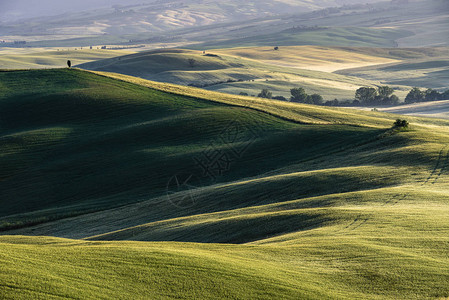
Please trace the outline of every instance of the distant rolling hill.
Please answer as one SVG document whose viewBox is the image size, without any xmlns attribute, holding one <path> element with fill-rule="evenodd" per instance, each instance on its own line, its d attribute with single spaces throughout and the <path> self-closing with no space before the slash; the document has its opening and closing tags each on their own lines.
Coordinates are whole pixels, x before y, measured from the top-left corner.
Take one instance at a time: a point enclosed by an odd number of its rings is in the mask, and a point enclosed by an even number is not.
<svg viewBox="0 0 449 300">
<path fill-rule="evenodd" d="M 147 45 L 153 48 L 182 46 L 198 50 L 237 47 L 293 46 L 304 45 L 368 47 L 422 47 L 449 46 L 443 37 L 447 36 L 447 2 L 443 0 L 424 1 L 420 0 L 382 2 L 366 4 L 354 1 L 296 1 L 253 1 L 243 3 L 230 0 L 225 4 L 214 1 L 176 1 L 160 3 L 145 3 L 108 9 L 69 14 L 0 25 L 0 36 L 7 40 L 13 40 L 19 36 L 28 42 L 27 46 L 38 47 L 84 47 L 94 45 Z"/>
<path fill-rule="evenodd" d="M 249 97 L 242 97 L 111 73 L 61 69 L 0 72 L 0 229 L 0 298 L 151 298 L 206 299 L 210 298 L 357 299 L 437 299 L 449 296 L 448 240 L 449 232 L 449 137 L 446 120 L 406 116 L 411 126 L 407 129 L 392 128 L 397 115 L 299 104 Z"/>
<path fill-rule="evenodd" d="M 24 53 L 18 53 L 12 50 L 9 51 L 5 50 L 0 54 L 0 69 L 35 69 L 61 67 L 65 67 L 67 64 L 67 60 L 71 60 L 73 65 L 109 58 L 135 53 L 130 50 L 113 50 L 91 49 L 79 49 L 75 50 L 57 49 L 31 49 L 33 50 L 24 51 Z"/>
<path fill-rule="evenodd" d="M 242 2 L 234 0 L 223 2 L 215 0 L 182 0 L 157 1 L 151 0 L 136 1 L 132 0 L 125 3 L 118 1 L 79 1 L 61 6 L 58 1 L 46 0 L 41 4 L 42 8 L 29 9 L 32 5 L 29 0 L 20 0 L 6 5 L 0 15 L 8 20 L 0 28 L 0 35 L 16 35 L 32 31 L 42 35 L 56 34 L 54 28 L 58 28 L 58 34 L 86 35 L 113 34 L 132 34 L 150 31 L 154 32 L 226 22 L 291 13 L 301 13 L 319 9 L 347 4 L 376 2 L 372 0 L 357 1 L 351 0 L 317 0 L 313 1 L 301 0 L 292 0 L 288 1 L 278 0 L 263 0 Z M 37 16 L 31 19 L 24 19 L 22 15 Z M 67 11 L 62 14 L 56 14 L 63 9 Z M 9 12 L 12 17 L 7 17 Z"/>
<path fill-rule="evenodd" d="M 283 67 L 321 71 L 330 73 L 335 71 L 359 67 L 365 67 L 373 65 L 381 65 L 390 63 L 399 62 L 397 59 L 402 59 L 402 57 L 388 57 L 388 50 L 383 53 L 380 51 L 376 53 L 376 50 L 382 50 L 375 47 L 371 53 L 367 52 L 368 49 L 351 47 L 342 48 L 336 47 L 308 46 L 289 46 L 282 47 L 275 51 L 273 47 L 244 47 L 220 49 L 215 49 L 211 52 L 221 54 L 244 58 Z M 402 50 L 395 50 L 398 52 Z"/>
<path fill-rule="evenodd" d="M 441 56 L 434 56 L 432 55 L 423 59 L 413 59 L 403 62 L 392 63 L 387 65 L 381 65 L 342 70 L 337 71 L 338 74 L 353 76 L 370 80 L 381 81 L 386 84 L 397 85 L 419 86 L 436 89 L 445 90 L 449 89 L 449 48 L 442 48 Z"/>
<path fill-rule="evenodd" d="M 211 49 L 218 48 L 280 46 L 307 45 L 333 46 L 372 47 L 440 47 L 449 45 L 444 37 L 448 36 L 447 22 L 448 18 L 448 3 L 444 0 L 433 0 L 429 1 L 404 1 L 401 5 L 397 1 L 383 2 L 367 5 L 362 4 L 324 9 L 308 13 L 296 14 L 292 11 L 291 15 L 274 18 L 260 19 L 248 21 L 243 24 L 233 24 L 218 31 L 204 27 L 198 30 L 197 34 L 191 36 L 191 40 L 197 42 L 188 47 L 192 49 Z M 185 38 L 190 37 L 187 31 Z"/>
<path fill-rule="evenodd" d="M 257 95 L 263 88 L 267 88 L 273 92 L 273 96 L 278 95 L 290 98 L 290 89 L 296 87 L 304 87 L 309 94 L 320 93 L 326 100 L 341 99 L 353 99 L 356 89 L 362 86 L 373 86 L 380 85 L 379 81 L 369 81 L 353 77 L 334 74 L 329 72 L 336 69 L 349 68 L 359 65 L 363 66 L 395 62 L 399 61 L 389 57 L 385 58 L 378 55 L 359 53 L 357 49 L 342 49 L 326 47 L 308 47 L 282 47 L 277 51 L 272 48 L 248 48 L 220 49 L 208 51 L 204 54 L 200 51 L 176 49 L 165 49 L 142 52 L 131 55 L 96 61 L 77 66 L 89 70 L 114 72 L 156 81 L 196 86 L 211 90 L 236 94 L 243 92 L 252 95 Z M 400 97 L 405 97 L 405 92 L 411 88 L 403 85 L 395 86 Z"/>
</svg>

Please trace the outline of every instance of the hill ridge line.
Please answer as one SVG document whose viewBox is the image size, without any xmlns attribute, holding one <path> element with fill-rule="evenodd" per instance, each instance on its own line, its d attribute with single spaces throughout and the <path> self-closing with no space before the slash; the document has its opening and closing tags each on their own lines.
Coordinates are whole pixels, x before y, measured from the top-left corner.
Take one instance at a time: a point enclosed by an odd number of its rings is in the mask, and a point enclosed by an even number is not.
<svg viewBox="0 0 449 300">
<path fill-rule="evenodd" d="M 360 111 L 342 108 L 333 108 L 283 101 L 253 97 L 248 97 L 228 94 L 191 87 L 184 86 L 170 83 L 165 83 L 153 81 L 133 76 L 110 72 L 96 71 L 77 69 L 82 72 L 86 72 L 98 75 L 106 78 L 110 78 L 124 82 L 130 83 L 168 93 L 176 95 L 180 95 L 222 104 L 237 107 L 245 108 L 260 112 L 280 119 L 298 124 L 307 125 L 344 125 L 358 127 L 370 127 L 385 128 L 385 126 L 372 126 L 348 122 L 327 120 L 317 115 L 320 113 L 329 113 L 330 112 L 344 114 L 359 115 Z M 312 116 L 306 116 L 295 114 L 297 118 L 286 115 L 288 108 L 299 108 L 304 109 L 304 114 L 313 109 L 316 114 Z M 375 117 L 372 115 L 365 116 L 370 119 L 375 119 L 378 123 L 382 123 L 387 120 L 388 115 L 386 114 L 382 117 Z M 269 108 L 281 110 L 278 112 L 269 111 L 267 107 L 263 107 L 271 103 L 279 104 Z M 247 105 L 236 102 L 237 100 L 247 101 Z M 199 94 L 194 94 L 195 90 Z M 221 100 L 216 98 L 221 96 Z"/>
</svg>

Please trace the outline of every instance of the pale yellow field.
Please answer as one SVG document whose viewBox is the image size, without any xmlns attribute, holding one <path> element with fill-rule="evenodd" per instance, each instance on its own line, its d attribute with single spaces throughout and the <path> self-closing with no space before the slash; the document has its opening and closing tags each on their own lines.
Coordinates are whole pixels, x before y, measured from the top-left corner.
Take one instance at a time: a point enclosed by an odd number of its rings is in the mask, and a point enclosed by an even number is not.
<svg viewBox="0 0 449 300">
<path fill-rule="evenodd" d="M 338 70 L 399 62 L 398 60 L 374 56 L 348 51 L 333 48 L 317 46 L 285 46 L 276 51 L 271 47 L 261 47 L 239 48 L 212 50 L 209 52 L 239 57 L 241 57 L 279 66 L 289 67 L 312 70 L 327 72 L 333 72 Z"/>
<path fill-rule="evenodd" d="M 74 50 L 76 48 L 64 49 L 50 48 L 0 48 L 0 69 L 38 69 L 43 68 L 66 67 L 67 60 L 71 60 L 72 66 L 97 60 L 115 57 L 135 53 L 133 50 L 109 50 L 93 49 L 91 50 L 87 48 Z"/>
<path fill-rule="evenodd" d="M 444 101 L 438 101 L 419 103 L 390 108 L 378 109 L 381 111 L 406 115 L 417 116 L 429 117 L 438 118 L 449 119 L 449 100 Z"/>
<path fill-rule="evenodd" d="M 449 119 L 449 100 L 442 101 L 436 101 L 416 103 L 405 105 L 390 107 L 381 108 L 376 108 L 378 112 L 383 112 L 410 116 L 431 118 L 444 119 Z M 350 107 L 348 108 L 363 111 L 370 111 L 373 109 L 370 107 Z"/>
</svg>

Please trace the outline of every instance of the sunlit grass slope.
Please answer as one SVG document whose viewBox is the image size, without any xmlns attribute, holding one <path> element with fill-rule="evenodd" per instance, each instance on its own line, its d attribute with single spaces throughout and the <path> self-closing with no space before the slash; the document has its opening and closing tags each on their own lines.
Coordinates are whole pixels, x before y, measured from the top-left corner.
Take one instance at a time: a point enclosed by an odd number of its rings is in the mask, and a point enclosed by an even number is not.
<svg viewBox="0 0 449 300">
<path fill-rule="evenodd" d="M 444 57 L 431 57 L 423 59 L 413 60 L 406 62 L 398 63 L 394 63 L 382 66 L 371 66 L 338 71 L 339 74 L 354 76 L 359 78 L 363 78 L 368 80 L 381 81 L 386 84 L 397 85 L 403 85 L 416 86 L 444 90 L 449 89 L 449 49 Z"/>
<path fill-rule="evenodd" d="M 449 121 L 405 116 L 411 125 L 408 130 L 392 130 L 392 124 L 398 115 L 305 105 L 247 97 L 241 97 L 110 73 L 93 73 L 77 70 L 40 70 L 1 73 L 0 124 L 0 175 L 2 236 L 0 240 L 0 298 L 86 298 L 277 299 L 441 299 L 449 296 L 449 188 Z M 242 153 L 224 172 L 213 179 L 203 174 L 195 159 L 218 151 Z M 170 189 L 173 177 L 182 178 L 181 174 L 192 175 L 187 189 Z"/>
<path fill-rule="evenodd" d="M 429 117 L 449 119 L 449 100 L 441 100 L 439 101 L 434 101 L 404 105 L 397 107 L 384 108 L 380 110 L 382 111 L 407 115 L 412 115 L 416 116 Z"/>
<path fill-rule="evenodd" d="M 65 67 L 67 64 L 67 60 L 71 60 L 73 65 L 85 63 L 89 62 L 133 53 L 132 51 L 115 50 L 85 49 L 72 50 L 62 49 L 59 51 L 55 49 L 45 50 L 39 49 L 36 51 L 30 51 L 27 53 L 10 53 L 13 51 L 3 51 L 6 53 L 0 53 L 0 69 L 39 69 L 44 68 Z"/>
<path fill-rule="evenodd" d="M 363 53 L 358 53 L 356 48 L 352 49 L 348 48 L 344 49 L 336 47 L 304 46 L 287 46 L 279 48 L 276 52 L 272 47 L 248 47 L 212 50 L 215 53 L 235 56 L 254 60 L 279 66 L 289 67 L 329 72 L 333 72 L 341 69 L 345 69 L 359 67 L 397 62 L 397 60 L 393 59 L 370 55 Z"/>
<path fill-rule="evenodd" d="M 72 298 L 95 299 L 99 298 L 146 299 L 190 299 L 194 298 L 209 299 L 313 299 L 421 299 L 429 298 L 440 299 L 448 295 L 447 279 L 448 281 L 447 236 L 422 237 L 397 235 L 388 239 L 379 239 L 370 235 L 362 236 L 348 228 L 346 232 L 301 237 L 301 243 L 294 245 L 234 245 L 170 243 L 120 242 L 89 242 L 39 237 L 0 237 L 0 280 L 1 284 L 0 297 L 8 299 L 23 298 L 27 299 Z"/>
</svg>

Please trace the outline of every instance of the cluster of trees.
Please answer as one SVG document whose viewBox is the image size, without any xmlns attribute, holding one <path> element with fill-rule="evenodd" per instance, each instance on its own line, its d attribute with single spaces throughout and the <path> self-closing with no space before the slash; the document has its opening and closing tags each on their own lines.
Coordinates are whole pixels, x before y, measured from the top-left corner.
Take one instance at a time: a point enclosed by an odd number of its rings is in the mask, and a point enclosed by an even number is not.
<svg viewBox="0 0 449 300">
<path fill-rule="evenodd" d="M 260 93 L 256 96 L 261 98 L 272 99 L 273 97 L 273 96 L 272 92 L 267 89 L 262 89 Z"/>
<path fill-rule="evenodd" d="M 362 87 L 358 89 L 355 94 L 355 98 L 359 103 L 367 105 L 395 105 L 399 104 L 399 99 L 395 94 L 394 96 L 394 91 L 391 87 L 387 86 L 381 86 L 376 89 L 371 87 Z"/>
<path fill-rule="evenodd" d="M 428 89 L 425 91 L 423 91 L 416 87 L 414 87 L 408 94 L 405 99 L 405 103 L 412 103 L 428 101 L 430 101 L 449 100 L 449 90 L 446 91 L 442 93 L 432 89 Z"/>
<path fill-rule="evenodd" d="M 396 128 L 407 128 L 409 126 L 409 122 L 406 120 L 397 119 L 394 123 L 393 126 Z"/>
<path fill-rule="evenodd" d="M 349 101 L 350 100 L 342 102 L 337 99 L 333 99 L 335 100 L 329 100 L 324 103 L 325 106 L 354 106 L 360 105 L 359 100 Z"/>
<path fill-rule="evenodd" d="M 371 87 L 365 87 L 359 88 L 356 92 L 355 96 L 356 100 L 354 101 L 359 101 L 360 104 L 369 105 L 399 105 L 399 98 L 393 94 L 394 90 L 390 87 L 386 86 L 381 86 L 376 89 Z M 408 94 L 405 99 L 405 103 L 414 103 L 419 102 L 430 101 L 449 100 L 449 90 L 442 93 L 432 89 L 428 89 L 424 91 L 414 86 Z"/>
<path fill-rule="evenodd" d="M 322 95 L 316 94 L 308 95 L 303 88 L 294 88 L 290 90 L 291 96 L 289 101 L 293 102 L 329 106 L 356 106 L 365 105 L 370 106 L 375 105 L 384 106 L 399 105 L 399 98 L 394 93 L 394 89 L 388 86 L 381 86 L 377 88 L 369 87 L 362 87 L 358 89 L 355 94 L 355 100 L 340 101 L 336 99 L 327 101 L 324 104 Z M 432 89 L 428 89 L 423 91 L 415 87 L 410 91 L 405 99 L 405 103 L 411 103 L 427 101 L 449 100 L 449 90 L 441 93 Z M 263 89 L 257 96 L 263 98 L 287 101 L 289 100 L 282 96 L 273 96 L 272 92 L 267 89 Z M 246 93 L 240 93 L 240 95 L 249 95 Z"/>
<path fill-rule="evenodd" d="M 323 98 L 321 95 L 317 94 L 308 95 L 303 88 L 294 88 L 289 92 L 291 92 L 291 96 L 290 100 L 291 102 L 295 102 L 302 103 L 319 105 L 323 104 Z"/>
<path fill-rule="evenodd" d="M 291 95 L 290 100 L 291 102 L 304 103 L 309 104 L 322 105 L 323 103 L 323 98 L 321 95 L 317 94 L 308 95 L 305 91 L 304 89 L 299 87 L 300 88 L 294 88 L 290 90 Z M 268 89 L 264 89 L 256 96 L 259 97 L 269 99 L 274 99 L 286 101 L 288 100 L 285 97 L 281 96 L 273 96 L 272 91 L 271 93 Z"/>
</svg>

